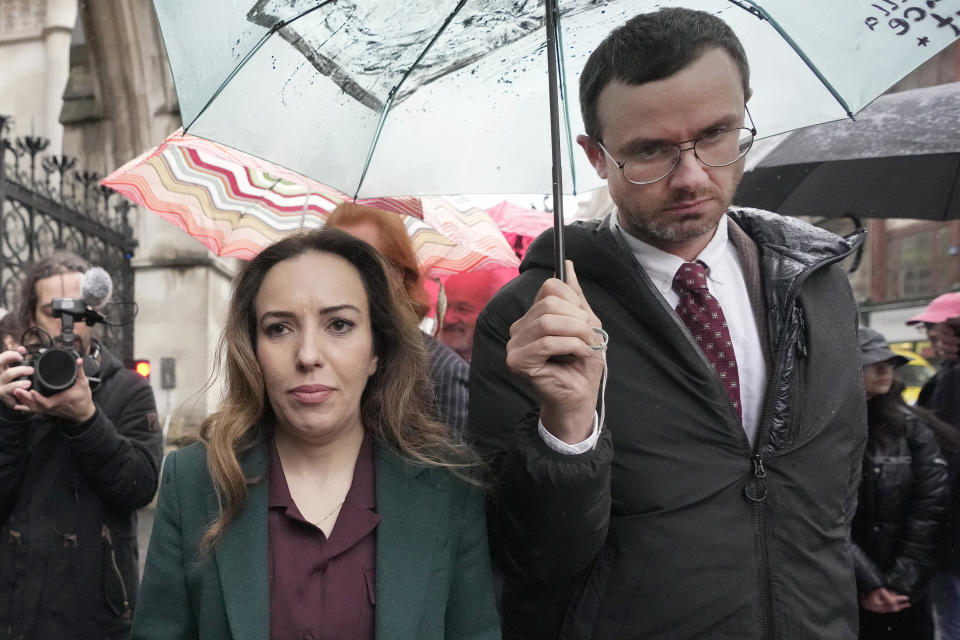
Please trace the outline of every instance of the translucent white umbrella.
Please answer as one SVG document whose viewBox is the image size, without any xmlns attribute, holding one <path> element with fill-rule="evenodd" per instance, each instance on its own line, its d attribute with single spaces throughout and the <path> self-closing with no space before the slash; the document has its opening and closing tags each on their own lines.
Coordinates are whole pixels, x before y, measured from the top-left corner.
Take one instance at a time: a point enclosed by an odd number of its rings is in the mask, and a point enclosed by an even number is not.
<svg viewBox="0 0 960 640">
<path fill-rule="evenodd" d="M 576 193 L 601 185 L 583 155 L 575 152 L 574 136 L 582 131 L 576 88 L 583 63 L 606 34 L 636 14 L 670 6 L 686 6 L 715 13 L 729 23 L 743 41 L 751 66 L 751 111 L 761 137 L 854 114 L 899 79 L 960 36 L 955 0 L 919 2 L 840 0 L 545 0 L 508 0 L 154 0 L 187 131 L 251 153 L 315 179 L 354 197 L 472 193 L 552 193 L 555 187 Z M 557 77 L 548 82 L 548 67 L 556 69 Z M 551 104 L 558 115 L 551 127 Z"/>
</svg>

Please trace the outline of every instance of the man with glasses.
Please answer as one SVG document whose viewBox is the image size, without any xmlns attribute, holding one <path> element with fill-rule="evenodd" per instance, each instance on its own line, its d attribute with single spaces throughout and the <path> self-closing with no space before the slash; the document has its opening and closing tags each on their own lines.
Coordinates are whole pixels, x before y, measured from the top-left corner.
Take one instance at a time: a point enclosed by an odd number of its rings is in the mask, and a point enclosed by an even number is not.
<svg viewBox="0 0 960 640">
<path fill-rule="evenodd" d="M 866 433 L 854 303 L 847 278 L 837 265 L 857 244 L 789 218 L 730 206 L 756 131 L 745 105 L 750 96 L 748 65 L 741 45 L 724 21 L 704 12 L 666 9 L 635 17 L 606 38 L 588 60 L 579 87 L 586 133 L 577 140 L 606 183 L 617 209 L 607 219 L 567 227 L 568 282 L 551 279 L 553 259 L 551 232 L 531 246 L 521 274 L 489 303 L 477 323 L 472 372 L 469 432 L 482 453 L 490 455 L 495 473 L 490 511 L 491 543 L 503 575 L 504 638 L 801 639 L 851 640 L 857 636 L 857 596 L 849 551 L 849 533 Z"/>
</svg>

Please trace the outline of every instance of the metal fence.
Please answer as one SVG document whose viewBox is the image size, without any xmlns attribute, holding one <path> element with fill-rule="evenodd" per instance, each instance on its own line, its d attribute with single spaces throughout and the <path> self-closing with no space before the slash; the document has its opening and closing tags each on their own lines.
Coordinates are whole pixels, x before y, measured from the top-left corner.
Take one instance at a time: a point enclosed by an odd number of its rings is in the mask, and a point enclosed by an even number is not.
<svg viewBox="0 0 960 640">
<path fill-rule="evenodd" d="M 12 117 L 0 115 L 0 306 L 10 309 L 16 306 L 20 281 L 27 264 L 62 248 L 84 257 L 93 265 L 103 267 L 113 278 L 113 303 L 107 307 L 105 315 L 120 326 L 105 326 L 101 339 L 122 361 L 133 358 L 134 277 L 130 261 L 136 244 L 129 221 L 131 204 L 121 196 L 99 184 L 102 175 L 76 168 L 76 158 L 43 154 L 50 140 L 36 136 L 10 137 L 13 127 Z"/>
</svg>

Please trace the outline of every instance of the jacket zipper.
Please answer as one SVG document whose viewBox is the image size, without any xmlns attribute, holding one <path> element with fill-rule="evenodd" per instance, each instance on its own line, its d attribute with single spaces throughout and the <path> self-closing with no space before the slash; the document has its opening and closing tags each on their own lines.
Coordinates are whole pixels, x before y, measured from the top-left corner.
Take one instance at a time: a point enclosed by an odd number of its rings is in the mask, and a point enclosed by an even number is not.
<svg viewBox="0 0 960 640">
<path fill-rule="evenodd" d="M 762 504 L 767 496 L 765 481 L 766 473 L 763 462 L 763 452 L 769 441 L 770 432 L 769 421 L 776 392 L 768 385 L 760 423 L 761 427 L 752 455 L 754 496 L 750 492 L 750 483 L 745 488 L 745 496 L 754 504 L 755 530 L 760 550 L 759 564 L 762 638 L 769 640 L 774 640 L 773 626 L 773 605 L 769 563 L 767 526 Z M 813 272 L 842 260 L 852 253 L 852 251 L 826 259 L 802 271 L 792 283 L 784 298 L 783 310 L 788 310 L 792 308 L 801 285 Z M 779 381 L 783 374 L 783 365 L 788 348 L 797 348 L 800 353 L 806 356 L 807 350 L 805 333 L 800 333 L 797 344 L 781 345 L 777 352 L 774 362 L 774 375 L 767 378 L 771 381 Z M 805 322 L 801 320 L 800 330 L 805 331 Z M 782 327 L 778 327 L 777 335 L 782 334 Z"/>
<path fill-rule="evenodd" d="M 132 612 L 129 603 L 127 588 L 124 582 L 123 577 L 118 565 L 116 558 L 115 550 L 112 543 L 112 538 L 109 528 L 103 524 L 102 534 L 109 547 L 109 554 L 110 570 L 115 574 L 121 590 L 123 605 L 122 603 L 123 610 L 120 617 L 125 620 L 130 620 L 132 616 Z"/>
<path fill-rule="evenodd" d="M 769 572 L 766 519 L 762 515 L 763 503 L 767 495 L 767 491 L 765 483 L 766 472 L 763 463 L 763 458 L 758 452 L 752 456 L 754 480 L 744 488 L 745 496 L 753 503 L 755 535 L 760 547 L 760 559 L 758 571 L 758 577 L 761 594 L 761 627 L 764 638 L 772 638 L 772 599 L 769 587 L 770 576 Z M 754 490 L 752 494 L 750 487 L 752 483 Z"/>
</svg>

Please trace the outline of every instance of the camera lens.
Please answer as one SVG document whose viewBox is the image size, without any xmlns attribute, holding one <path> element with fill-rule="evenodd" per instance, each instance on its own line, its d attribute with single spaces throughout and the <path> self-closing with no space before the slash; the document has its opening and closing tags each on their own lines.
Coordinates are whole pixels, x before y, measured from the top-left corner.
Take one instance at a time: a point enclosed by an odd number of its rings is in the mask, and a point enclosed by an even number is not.
<svg viewBox="0 0 960 640">
<path fill-rule="evenodd" d="M 37 389 L 40 393 L 47 396 L 52 395 L 70 388 L 76 382 L 76 366 L 74 353 L 60 348 L 53 348 L 45 351 L 38 357 L 34 366 L 34 382 Z"/>
</svg>

